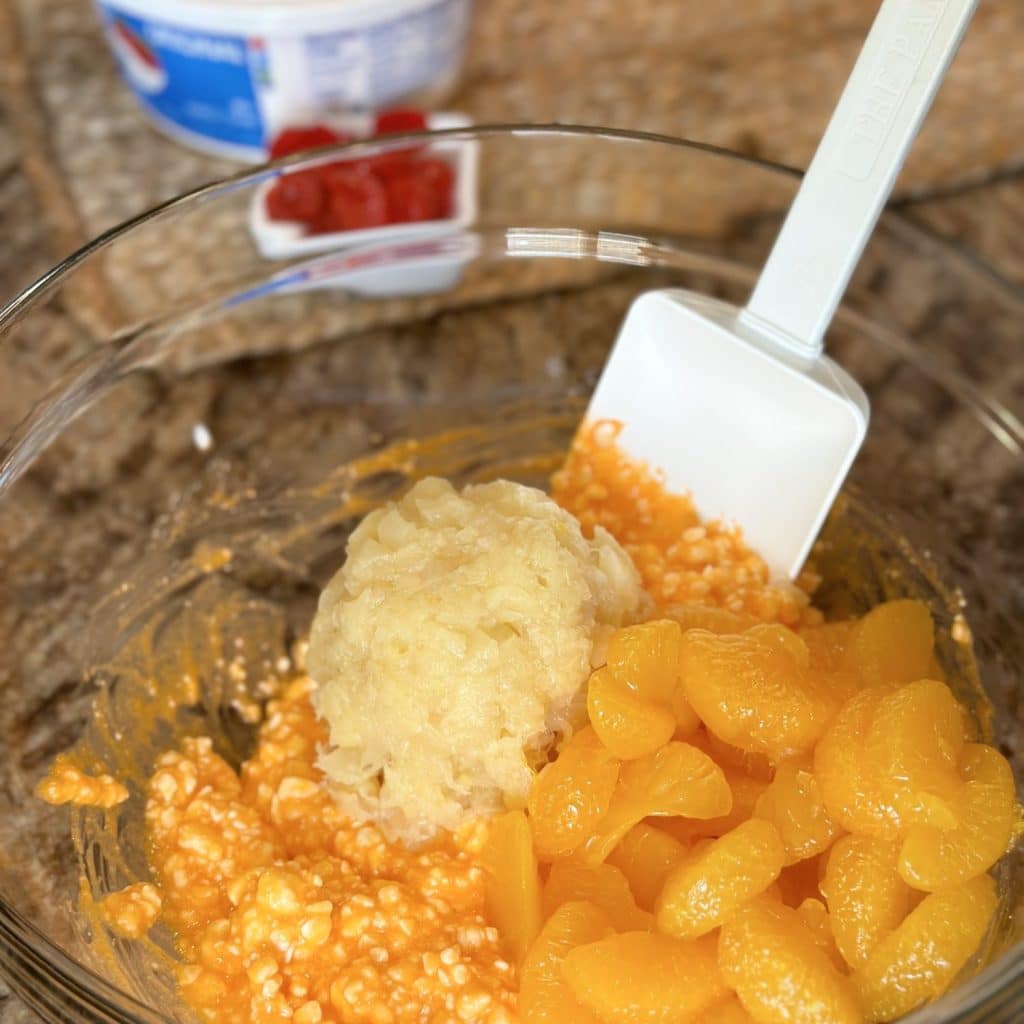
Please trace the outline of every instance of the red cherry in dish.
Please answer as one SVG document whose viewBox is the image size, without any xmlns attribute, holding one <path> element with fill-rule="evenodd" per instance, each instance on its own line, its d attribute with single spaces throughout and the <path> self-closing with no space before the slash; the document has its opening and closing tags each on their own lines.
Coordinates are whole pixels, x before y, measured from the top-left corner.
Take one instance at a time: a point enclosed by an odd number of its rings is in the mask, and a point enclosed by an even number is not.
<svg viewBox="0 0 1024 1024">
<path fill-rule="evenodd" d="M 322 214 L 326 204 L 326 193 L 322 179 L 316 170 L 305 170 L 284 175 L 277 180 L 267 194 L 266 204 L 268 217 L 273 220 L 309 222 Z"/>
<path fill-rule="evenodd" d="M 269 154 L 271 159 L 277 159 L 304 151 L 352 141 L 352 136 L 334 130 L 324 125 L 314 125 L 286 128 L 275 137 L 271 144 Z"/>
<path fill-rule="evenodd" d="M 336 165 L 330 169 L 330 177 L 327 186 L 327 204 L 331 222 L 336 225 L 335 230 L 354 230 L 379 226 L 388 223 L 388 196 L 383 184 L 368 168 L 357 165 L 348 167 Z"/>
<path fill-rule="evenodd" d="M 411 108 L 394 108 L 378 112 L 376 117 L 374 131 L 374 135 L 381 135 L 405 133 L 423 131 L 427 129 L 427 117 L 423 111 Z"/>
<path fill-rule="evenodd" d="M 451 169 L 443 160 L 425 159 L 410 163 L 405 169 L 388 177 L 386 181 L 388 204 L 388 219 L 391 224 L 432 220 L 445 218 L 449 214 L 451 189 L 453 177 Z"/>
</svg>

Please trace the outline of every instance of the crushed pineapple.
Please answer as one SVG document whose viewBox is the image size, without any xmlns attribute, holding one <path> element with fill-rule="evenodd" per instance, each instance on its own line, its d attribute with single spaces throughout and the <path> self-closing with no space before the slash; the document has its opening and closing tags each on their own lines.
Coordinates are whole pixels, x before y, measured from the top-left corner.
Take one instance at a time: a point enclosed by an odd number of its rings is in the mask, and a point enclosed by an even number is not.
<svg viewBox="0 0 1024 1024">
<path fill-rule="evenodd" d="M 506 481 L 469 486 L 460 492 L 439 477 L 419 481 L 403 498 L 368 515 L 350 537 L 345 563 L 324 590 L 312 626 L 306 665 L 318 685 L 314 702 L 330 728 L 330 744 L 320 762 L 350 816 L 376 822 L 392 836 L 415 842 L 476 817 L 525 804 L 536 763 L 544 761 L 556 735 L 570 732 L 581 716 L 577 696 L 591 669 L 603 661 L 605 644 L 613 629 L 640 616 L 646 605 L 638 574 L 620 545 L 602 529 L 585 539 L 576 520 L 539 490 Z"/>
</svg>

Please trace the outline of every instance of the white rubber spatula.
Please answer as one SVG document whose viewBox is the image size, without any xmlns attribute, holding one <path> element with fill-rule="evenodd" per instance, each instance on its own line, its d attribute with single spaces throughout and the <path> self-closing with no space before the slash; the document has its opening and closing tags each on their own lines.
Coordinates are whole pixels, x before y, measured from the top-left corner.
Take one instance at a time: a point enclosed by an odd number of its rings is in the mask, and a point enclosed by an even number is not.
<svg viewBox="0 0 1024 1024">
<path fill-rule="evenodd" d="M 867 398 L 855 380 L 823 354 L 823 337 L 978 0 L 885 0 L 747 306 L 742 309 L 683 290 L 653 291 L 638 297 L 629 311 L 590 404 L 586 420 L 618 420 L 624 425 L 618 441 L 627 453 L 663 471 L 670 490 L 689 491 L 702 518 L 735 522 L 774 572 L 796 576 L 865 436 L 869 412 Z"/>
</svg>

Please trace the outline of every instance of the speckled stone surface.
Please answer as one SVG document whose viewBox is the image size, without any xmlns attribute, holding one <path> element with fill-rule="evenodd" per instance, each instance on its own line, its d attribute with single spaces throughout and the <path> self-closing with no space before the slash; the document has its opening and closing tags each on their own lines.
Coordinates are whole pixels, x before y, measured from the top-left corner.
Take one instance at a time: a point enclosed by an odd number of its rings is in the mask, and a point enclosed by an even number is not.
<svg viewBox="0 0 1024 1024">
<path fill-rule="evenodd" d="M 482 0 L 477 9 L 464 78 L 450 104 L 481 122 L 568 122 L 600 124 L 684 136 L 799 166 L 806 163 L 877 4 L 860 0 L 723 0 L 712 5 L 659 0 L 630 4 L 608 0 Z M 231 172 L 236 165 L 188 151 L 151 129 L 118 79 L 88 0 L 0 0 L 0 227 L 0 298 L 5 300 L 97 233 L 164 199 Z M 1020 287 L 1024 284 L 1024 5 L 1019 0 L 986 0 L 897 189 L 896 206 L 907 218 L 963 245 L 966 265 L 977 258 Z M 986 334 L 983 295 L 988 269 L 980 269 L 970 304 L 952 305 L 940 281 L 897 259 L 886 280 L 866 285 L 911 336 L 924 336 L 933 324 L 950 339 L 949 361 L 1018 416 L 1024 405 L 1020 331 L 1000 326 Z M 0 434 L 17 411 L 16 396 L 36 390 L 52 358 L 64 358 L 97 335 L 112 318 L 107 282 L 95 275 L 83 277 L 30 346 L 6 352 L 0 371 Z M 471 302 L 454 316 L 467 337 L 493 337 L 514 348 L 524 365 L 544 367 L 569 298 L 556 290 L 581 283 L 576 278 L 536 280 L 525 271 L 519 279 L 500 283 L 514 295 L 548 291 L 542 304 L 509 301 L 498 318 L 474 315 Z M 216 381 L 231 379 L 229 370 L 189 392 L 179 408 L 181 420 L 156 433 L 173 455 L 191 420 L 255 413 L 219 407 Z M 935 458 L 963 473 L 985 472 L 972 461 L 972 432 L 959 420 L 945 420 L 937 406 L 930 446 Z M 117 475 L 122 460 L 136 458 L 135 440 L 98 421 L 89 487 Z M 1019 485 L 1013 482 L 1000 497 L 999 543 L 1020 543 Z M 285 346 L 280 330 L 224 337 L 224 351 L 234 354 Z M 0 1024 L 29 1024 L 38 1018 L 0 982 Z M 69 477 L 54 481 L 54 494 L 38 494 L 40 515 L 52 501 L 77 500 L 87 482 Z M 913 488 L 913 452 L 897 452 L 865 473 L 903 473 Z M 882 394 L 901 385 L 891 366 L 864 368 L 865 382 Z M 288 336 L 291 348 L 323 335 L 324 323 Z M 612 288 L 606 317 L 593 305 L 594 319 L 615 322 L 621 302 Z M 376 323 L 344 325 L 372 342 Z M 129 412 L 148 397 L 135 391 L 124 398 Z M 405 372 L 381 353 L 383 375 Z M 160 295 L 159 266 L 144 281 Z M 989 509 L 964 509 L 981 523 Z M 127 507 L 116 512 L 127 520 L 139 510 Z"/>
</svg>

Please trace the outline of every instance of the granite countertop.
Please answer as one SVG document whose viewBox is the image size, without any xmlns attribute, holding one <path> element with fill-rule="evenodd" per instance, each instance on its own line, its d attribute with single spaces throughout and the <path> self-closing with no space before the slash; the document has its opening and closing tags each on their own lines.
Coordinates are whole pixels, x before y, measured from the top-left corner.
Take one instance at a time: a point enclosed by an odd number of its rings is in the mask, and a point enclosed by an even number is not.
<svg viewBox="0 0 1024 1024">
<path fill-rule="evenodd" d="M 464 78 L 449 106 L 466 111 L 476 122 L 549 122 L 601 124 L 688 137 L 796 166 L 806 165 L 878 3 L 825 0 L 725 0 L 709 5 L 653 0 L 632 4 L 602 0 L 483 0 L 477 6 Z M 155 203 L 235 170 L 236 165 L 186 150 L 152 130 L 118 80 L 89 0 L 0 0 L 0 218 L 5 230 L 0 252 L 0 301 L 4 301 L 94 235 Z M 1024 288 L 1024 5 L 1018 0 L 985 0 L 897 188 L 894 204 L 907 218 L 969 249 L 1009 281 Z M 0 1024 L 25 1024 L 38 1019 L 0 983 Z M 102 323 L 102 291 L 82 290 L 72 314 L 85 323 Z M 4 375 L 0 366 L 0 423 L 3 419 Z M 940 304 L 942 295 L 925 295 L 918 302 Z"/>
</svg>

